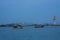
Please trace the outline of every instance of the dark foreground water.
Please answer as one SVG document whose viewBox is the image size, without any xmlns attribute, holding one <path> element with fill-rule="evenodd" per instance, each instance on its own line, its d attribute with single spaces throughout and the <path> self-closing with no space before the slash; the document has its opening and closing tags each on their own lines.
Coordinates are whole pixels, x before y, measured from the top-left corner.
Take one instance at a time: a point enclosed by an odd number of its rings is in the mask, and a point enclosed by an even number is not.
<svg viewBox="0 0 60 40">
<path fill-rule="evenodd" d="M 10 27 L 2 28 L 0 28 L 0 40 L 60 40 L 60 27 L 56 26 L 58 27 L 51 27 L 53 26 L 49 27 L 39 28 L 27 27 L 22 28 L 24 29 L 21 29 L 17 28 L 19 29 L 14 29 Z"/>
</svg>

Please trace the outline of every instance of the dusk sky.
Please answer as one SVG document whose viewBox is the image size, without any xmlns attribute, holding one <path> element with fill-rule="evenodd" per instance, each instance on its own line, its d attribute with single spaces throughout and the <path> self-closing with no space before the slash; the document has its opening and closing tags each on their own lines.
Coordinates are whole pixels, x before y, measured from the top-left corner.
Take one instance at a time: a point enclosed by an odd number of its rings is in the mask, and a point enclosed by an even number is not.
<svg viewBox="0 0 60 40">
<path fill-rule="evenodd" d="M 22 23 L 29 24 L 34 23 L 35 25 L 35 23 L 39 24 L 52 23 L 53 23 L 52 17 L 55 16 L 57 17 L 57 23 L 60 23 L 60 1 L 58 0 L 0 0 L 0 24 L 14 23 Z M 0 40 L 60 40 L 60 27 L 54 27 L 56 26 L 52 27 L 52 26 L 47 27 L 47 26 L 43 28 L 39 28 L 37 29 L 33 27 L 25 27 L 22 29 L 15 29 L 8 27 L 4 28 L 0 28 Z"/>
</svg>

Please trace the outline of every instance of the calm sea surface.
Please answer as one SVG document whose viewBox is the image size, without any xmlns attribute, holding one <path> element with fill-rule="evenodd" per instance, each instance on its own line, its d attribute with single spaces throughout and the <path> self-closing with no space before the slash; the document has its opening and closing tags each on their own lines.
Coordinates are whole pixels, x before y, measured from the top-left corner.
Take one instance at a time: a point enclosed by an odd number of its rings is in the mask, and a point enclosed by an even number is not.
<svg viewBox="0 0 60 40">
<path fill-rule="evenodd" d="M 55 27 L 50 26 L 49 27 L 39 28 L 29 27 L 25 27 L 22 29 L 18 28 L 16 29 L 9 27 L 2 28 L 1 26 L 0 30 L 0 40 L 60 40 L 60 27 L 56 26 L 57 27 L 53 26 Z"/>
</svg>

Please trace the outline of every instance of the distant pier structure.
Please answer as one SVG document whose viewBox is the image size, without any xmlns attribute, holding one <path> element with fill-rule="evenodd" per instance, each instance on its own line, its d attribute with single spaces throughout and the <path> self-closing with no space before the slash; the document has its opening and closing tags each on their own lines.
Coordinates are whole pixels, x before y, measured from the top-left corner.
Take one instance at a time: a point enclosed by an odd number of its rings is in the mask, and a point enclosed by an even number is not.
<svg viewBox="0 0 60 40">
<path fill-rule="evenodd" d="M 56 24 L 56 16 L 53 16 L 53 24 Z"/>
<path fill-rule="evenodd" d="M 22 29 L 25 25 L 25 27 L 31 26 L 35 28 L 42 28 L 46 26 L 60 26 L 60 24 L 57 24 L 56 21 L 56 16 L 53 16 L 53 20 L 52 18 L 53 22 L 53 23 L 41 24 L 23 24 L 25 23 L 19 24 L 21 23 L 17 24 L 18 23 L 14 24 L 16 23 L 10 24 L 0 24 L 0 27 L 9 27 L 18 28 Z"/>
</svg>

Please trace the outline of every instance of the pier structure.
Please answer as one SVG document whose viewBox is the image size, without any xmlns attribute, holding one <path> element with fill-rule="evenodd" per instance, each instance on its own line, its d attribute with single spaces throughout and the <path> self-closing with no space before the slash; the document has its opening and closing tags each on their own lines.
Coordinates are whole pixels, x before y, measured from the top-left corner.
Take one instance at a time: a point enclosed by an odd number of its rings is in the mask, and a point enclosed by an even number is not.
<svg viewBox="0 0 60 40">
<path fill-rule="evenodd" d="M 46 26 L 60 26 L 60 24 L 57 24 L 56 21 L 56 16 L 53 16 L 53 23 L 51 24 L 0 24 L 0 27 L 9 27 L 18 28 L 18 27 L 22 29 L 24 27 L 30 27 L 28 26 L 32 27 L 31 26 L 35 28 L 42 28 Z"/>
</svg>

